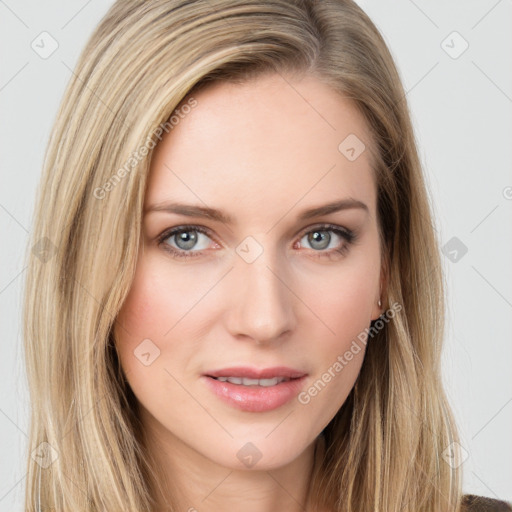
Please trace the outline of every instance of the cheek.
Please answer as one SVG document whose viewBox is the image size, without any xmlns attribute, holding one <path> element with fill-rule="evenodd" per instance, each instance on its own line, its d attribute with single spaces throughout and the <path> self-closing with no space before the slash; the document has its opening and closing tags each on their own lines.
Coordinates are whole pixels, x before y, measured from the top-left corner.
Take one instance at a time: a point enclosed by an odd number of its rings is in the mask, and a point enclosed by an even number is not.
<svg viewBox="0 0 512 512">
<path fill-rule="evenodd" d="M 325 334 L 324 339 L 331 339 L 333 345 L 338 347 L 352 337 L 356 336 L 370 324 L 377 292 L 379 272 L 377 264 L 369 257 L 367 258 L 354 258 L 345 265 L 340 265 L 336 272 L 329 272 L 322 275 L 317 275 L 303 284 L 301 291 L 305 303 L 310 304 L 311 310 L 315 315 L 318 326 Z"/>
<path fill-rule="evenodd" d="M 194 275 L 177 267 L 176 271 L 170 272 L 171 265 L 165 265 L 165 259 L 155 257 L 148 252 L 140 261 L 129 293 L 118 316 L 118 322 L 123 327 L 128 338 L 140 340 L 146 338 L 164 339 L 167 333 L 180 323 L 180 328 L 185 324 L 180 322 L 204 293 L 199 283 L 194 282 Z"/>
<path fill-rule="evenodd" d="M 116 319 L 115 334 L 116 344 L 121 364 L 133 390 L 141 402 L 148 403 L 159 401 L 164 390 L 180 391 L 172 375 L 197 371 L 195 362 L 204 333 L 208 331 L 218 312 L 210 307 L 211 303 L 204 299 L 219 277 L 213 273 L 209 275 L 201 274 L 191 266 L 171 264 L 163 257 L 148 250 L 139 261 L 130 291 Z"/>
<path fill-rule="evenodd" d="M 166 353 L 164 349 L 167 340 L 171 338 L 171 334 L 176 325 L 183 326 L 178 323 L 186 312 L 186 305 L 189 301 L 187 297 L 187 291 L 190 287 L 185 287 L 183 279 L 178 276 L 169 276 L 165 274 L 165 268 L 159 268 L 145 255 L 139 262 L 129 293 L 116 319 L 115 336 L 118 352 L 125 372 L 135 375 L 145 368 L 136 356 L 145 346 L 145 353 L 150 352 L 150 359 L 155 358 L 150 368 L 160 367 Z"/>
<path fill-rule="evenodd" d="M 173 396 L 172 403 L 174 409 L 181 410 L 187 407 L 187 397 L 182 393 L 174 378 L 175 367 L 187 369 L 191 355 L 190 343 L 180 343 L 192 336 L 191 327 L 185 316 L 193 303 L 195 295 L 199 292 L 183 274 L 169 275 L 169 269 L 146 253 L 139 263 L 128 295 L 116 319 L 115 334 L 116 345 L 122 367 L 132 390 L 141 404 L 152 412 L 156 411 L 169 410 L 169 397 Z"/>
<path fill-rule="evenodd" d="M 366 335 L 370 326 L 372 309 L 375 299 L 375 292 L 378 281 L 377 258 L 368 256 L 346 260 L 347 265 L 341 265 L 336 273 L 331 272 L 324 276 L 317 275 L 314 282 L 309 282 L 307 287 L 302 288 L 304 302 L 311 305 L 313 314 L 309 316 L 309 337 L 318 349 L 312 354 L 316 361 L 315 375 L 308 382 L 302 394 L 298 396 L 298 401 L 308 412 L 308 416 L 315 419 L 315 425 L 326 425 L 345 401 L 356 381 L 363 363 L 366 346 Z"/>
<path fill-rule="evenodd" d="M 312 432 L 320 430 L 329 423 L 346 400 L 358 377 L 363 363 L 366 347 L 366 334 L 370 324 L 368 313 L 372 296 L 363 288 L 359 288 L 359 293 L 345 294 L 341 291 L 333 291 L 329 294 L 324 294 L 321 303 L 316 303 L 318 315 L 324 322 L 317 322 L 311 330 L 311 336 L 317 348 L 310 356 L 315 362 L 315 371 L 298 397 L 299 408 L 304 408 L 305 417 L 311 418 Z"/>
<path fill-rule="evenodd" d="M 298 408 L 302 410 L 303 417 L 311 424 L 310 430 L 314 435 L 324 429 L 327 424 L 331 421 L 344 403 L 353 388 L 359 374 L 364 358 L 364 347 L 357 346 L 356 350 L 351 350 L 334 354 L 328 365 L 323 366 L 321 370 L 309 381 L 297 397 Z M 345 358 L 350 352 L 350 360 Z"/>
</svg>

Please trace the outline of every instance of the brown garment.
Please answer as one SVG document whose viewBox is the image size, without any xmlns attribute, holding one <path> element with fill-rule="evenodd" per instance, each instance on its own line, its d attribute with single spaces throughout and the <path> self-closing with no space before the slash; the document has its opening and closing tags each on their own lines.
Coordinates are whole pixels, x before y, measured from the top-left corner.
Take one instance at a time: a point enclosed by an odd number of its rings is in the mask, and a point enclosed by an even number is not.
<svg viewBox="0 0 512 512">
<path fill-rule="evenodd" d="M 466 494 L 462 497 L 462 511 L 467 512 L 512 512 L 512 504 L 499 500 L 486 497 Z"/>
</svg>

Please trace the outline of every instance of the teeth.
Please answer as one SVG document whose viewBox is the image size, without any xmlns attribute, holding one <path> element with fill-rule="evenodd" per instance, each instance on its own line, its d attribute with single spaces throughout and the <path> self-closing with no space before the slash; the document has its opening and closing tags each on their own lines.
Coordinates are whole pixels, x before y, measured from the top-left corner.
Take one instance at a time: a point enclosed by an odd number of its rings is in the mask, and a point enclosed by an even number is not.
<svg viewBox="0 0 512 512">
<path fill-rule="evenodd" d="M 281 378 L 275 377 L 277 378 L 267 379 L 260 379 L 259 381 L 259 385 L 265 387 L 274 386 L 278 384 L 280 382 L 284 381 L 285 379 L 285 378 Z M 290 379 L 286 379 L 287 380 L 289 380 Z"/>
<path fill-rule="evenodd" d="M 289 378 L 281 377 L 277 377 L 269 379 L 256 379 L 236 377 L 216 377 L 216 380 L 223 382 L 228 382 L 234 384 L 248 386 L 258 386 L 267 387 L 274 386 L 284 381 L 290 380 Z"/>
<path fill-rule="evenodd" d="M 243 378 L 241 383 L 245 386 L 252 386 L 260 384 L 258 379 L 244 378 Z"/>
</svg>

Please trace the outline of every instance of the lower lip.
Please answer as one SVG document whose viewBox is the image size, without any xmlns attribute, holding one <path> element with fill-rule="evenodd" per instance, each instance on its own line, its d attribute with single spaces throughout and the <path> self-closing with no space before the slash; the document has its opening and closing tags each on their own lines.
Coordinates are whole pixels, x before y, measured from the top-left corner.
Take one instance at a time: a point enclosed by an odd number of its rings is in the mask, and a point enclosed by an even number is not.
<svg viewBox="0 0 512 512">
<path fill-rule="evenodd" d="M 202 376 L 201 378 L 213 393 L 230 405 L 238 409 L 249 412 L 262 412 L 274 410 L 284 405 L 297 395 L 302 387 L 306 377 L 305 376 L 280 383 L 274 386 L 265 387 L 261 386 L 248 386 L 238 385 L 227 382 L 223 382 L 207 376 Z"/>
</svg>

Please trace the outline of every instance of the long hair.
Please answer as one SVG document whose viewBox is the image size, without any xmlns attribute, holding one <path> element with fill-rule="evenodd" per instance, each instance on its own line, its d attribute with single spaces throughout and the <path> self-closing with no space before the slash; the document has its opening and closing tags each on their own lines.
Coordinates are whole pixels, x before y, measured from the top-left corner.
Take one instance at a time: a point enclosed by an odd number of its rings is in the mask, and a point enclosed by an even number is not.
<svg viewBox="0 0 512 512">
<path fill-rule="evenodd" d="M 458 512 L 461 498 L 460 468 L 445 461 L 442 453 L 457 447 L 458 433 L 443 387 L 440 364 L 444 325 L 444 283 L 429 196 L 426 188 L 404 91 L 391 54 L 375 25 L 353 0 L 118 0 L 109 10 L 87 43 L 67 88 L 49 142 L 33 220 L 24 303 L 24 350 L 32 407 L 31 411 L 26 498 L 26 511 L 152 511 L 156 472 L 146 452 L 136 401 L 119 363 L 113 338 L 113 324 L 133 281 L 141 235 L 142 210 L 152 152 L 163 127 L 170 127 L 177 108 L 202 87 L 219 80 L 242 82 L 263 73 L 310 73 L 353 102 L 368 124 L 376 148 L 372 164 L 378 195 L 378 221 L 384 265 L 388 276 L 382 307 L 398 302 L 403 309 L 368 342 L 364 362 L 354 388 L 323 434 L 325 450 L 312 475 L 310 493 L 313 507 L 346 512 Z"/>
</svg>

